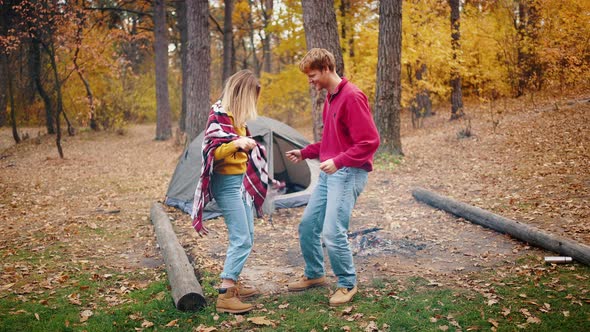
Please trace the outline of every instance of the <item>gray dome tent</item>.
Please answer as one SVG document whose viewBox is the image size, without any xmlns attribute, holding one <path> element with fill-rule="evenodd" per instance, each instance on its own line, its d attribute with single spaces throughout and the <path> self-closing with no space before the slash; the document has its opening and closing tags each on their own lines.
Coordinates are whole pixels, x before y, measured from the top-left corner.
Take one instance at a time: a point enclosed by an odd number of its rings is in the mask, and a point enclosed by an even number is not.
<svg viewBox="0 0 590 332">
<path fill-rule="evenodd" d="M 295 164 L 286 159 L 285 152 L 290 150 L 303 148 L 309 143 L 297 130 L 279 121 L 266 117 L 260 116 L 254 120 L 248 122 L 248 127 L 252 136 L 266 147 L 269 164 L 268 173 L 273 179 L 286 182 L 286 192 L 274 193 L 269 190 L 263 209 L 266 214 L 270 214 L 276 208 L 286 208 L 302 206 L 307 204 L 310 195 L 317 182 L 319 174 L 319 160 L 306 160 Z M 166 205 L 178 208 L 189 214 L 192 212 L 193 199 L 201 168 L 201 151 L 204 132 L 195 138 L 181 156 L 169 185 L 165 201 Z M 221 212 L 213 199 L 205 208 L 203 215 L 204 220 L 220 216 Z"/>
</svg>

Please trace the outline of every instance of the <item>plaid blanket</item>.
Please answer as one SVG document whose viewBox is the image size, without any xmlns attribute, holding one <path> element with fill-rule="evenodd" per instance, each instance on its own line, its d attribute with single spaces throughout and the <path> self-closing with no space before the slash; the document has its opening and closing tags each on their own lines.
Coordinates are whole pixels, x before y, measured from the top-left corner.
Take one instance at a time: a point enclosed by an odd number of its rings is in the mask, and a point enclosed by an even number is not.
<svg viewBox="0 0 590 332">
<path fill-rule="evenodd" d="M 202 150 L 202 156 L 201 173 L 194 197 L 193 208 L 191 216 L 193 228 L 197 231 L 199 235 L 206 235 L 209 231 L 204 227 L 202 218 L 203 210 L 207 203 L 211 200 L 212 196 L 211 188 L 209 186 L 214 167 L 214 152 L 216 148 L 223 144 L 228 143 L 239 138 L 233 126 L 231 119 L 221 106 L 221 101 L 217 101 L 211 108 L 203 141 Z M 258 214 L 262 216 L 262 205 L 265 199 L 269 180 L 267 170 L 268 169 L 265 148 L 258 143 L 257 146 L 249 152 L 249 159 L 243 185 L 247 193 L 251 196 Z M 247 136 L 251 135 L 247 128 Z"/>
</svg>

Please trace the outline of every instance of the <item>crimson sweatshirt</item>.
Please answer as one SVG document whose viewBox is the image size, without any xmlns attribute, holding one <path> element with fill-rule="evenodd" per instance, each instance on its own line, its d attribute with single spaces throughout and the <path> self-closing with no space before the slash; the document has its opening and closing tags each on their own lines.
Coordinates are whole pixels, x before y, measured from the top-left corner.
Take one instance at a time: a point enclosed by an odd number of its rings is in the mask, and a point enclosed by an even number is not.
<svg viewBox="0 0 590 332">
<path fill-rule="evenodd" d="M 342 78 L 335 91 L 327 96 L 323 110 L 323 132 L 321 141 L 310 145 L 301 150 L 302 158 L 307 159 L 319 158 L 321 162 L 332 159 L 338 169 L 345 167 L 360 168 L 370 172 L 373 168 L 373 156 L 380 144 L 379 134 L 371 114 L 366 95 L 355 85 Z"/>
</svg>

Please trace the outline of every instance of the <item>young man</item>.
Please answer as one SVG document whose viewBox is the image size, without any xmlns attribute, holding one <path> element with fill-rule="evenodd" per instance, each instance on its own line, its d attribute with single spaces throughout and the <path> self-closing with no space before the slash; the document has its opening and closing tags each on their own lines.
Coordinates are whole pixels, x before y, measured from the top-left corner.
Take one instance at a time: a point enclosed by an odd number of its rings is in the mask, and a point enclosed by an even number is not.
<svg viewBox="0 0 590 332">
<path fill-rule="evenodd" d="M 292 162 L 299 162 L 304 159 L 319 158 L 321 171 L 318 184 L 310 198 L 299 226 L 299 234 L 301 250 L 306 264 L 303 278 L 288 285 L 289 291 L 300 291 L 326 284 L 323 252 L 320 239 L 323 231 L 323 241 L 326 247 L 332 268 L 338 279 L 337 289 L 330 299 L 330 305 L 335 306 L 350 302 L 357 290 L 357 279 L 352 255 L 347 236 L 351 214 L 357 198 L 367 183 L 368 173 L 372 170 L 373 156 L 379 145 L 379 135 L 371 114 L 366 95 L 345 78 L 341 78 L 335 71 L 335 60 L 333 54 L 324 49 L 314 48 L 307 53 L 300 63 L 300 70 L 308 76 L 309 83 L 318 90 L 327 89 L 328 93 L 323 110 L 323 132 L 321 141 L 310 145 L 301 150 L 292 150 L 285 153 Z"/>
</svg>

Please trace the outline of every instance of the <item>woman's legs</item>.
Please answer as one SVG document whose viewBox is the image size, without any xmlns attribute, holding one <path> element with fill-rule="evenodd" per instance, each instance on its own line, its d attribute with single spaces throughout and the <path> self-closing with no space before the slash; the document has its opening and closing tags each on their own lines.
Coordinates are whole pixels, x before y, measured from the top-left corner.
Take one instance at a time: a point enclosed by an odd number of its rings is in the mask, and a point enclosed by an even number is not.
<svg viewBox="0 0 590 332">
<path fill-rule="evenodd" d="M 230 175 L 214 174 L 212 178 L 211 186 L 214 198 L 221 209 L 228 229 L 229 237 L 229 244 L 223 270 L 220 276 L 228 286 L 235 284 L 251 251 L 253 243 L 253 234 L 254 230 L 252 209 L 244 198 L 242 187 L 243 175 Z"/>
</svg>

